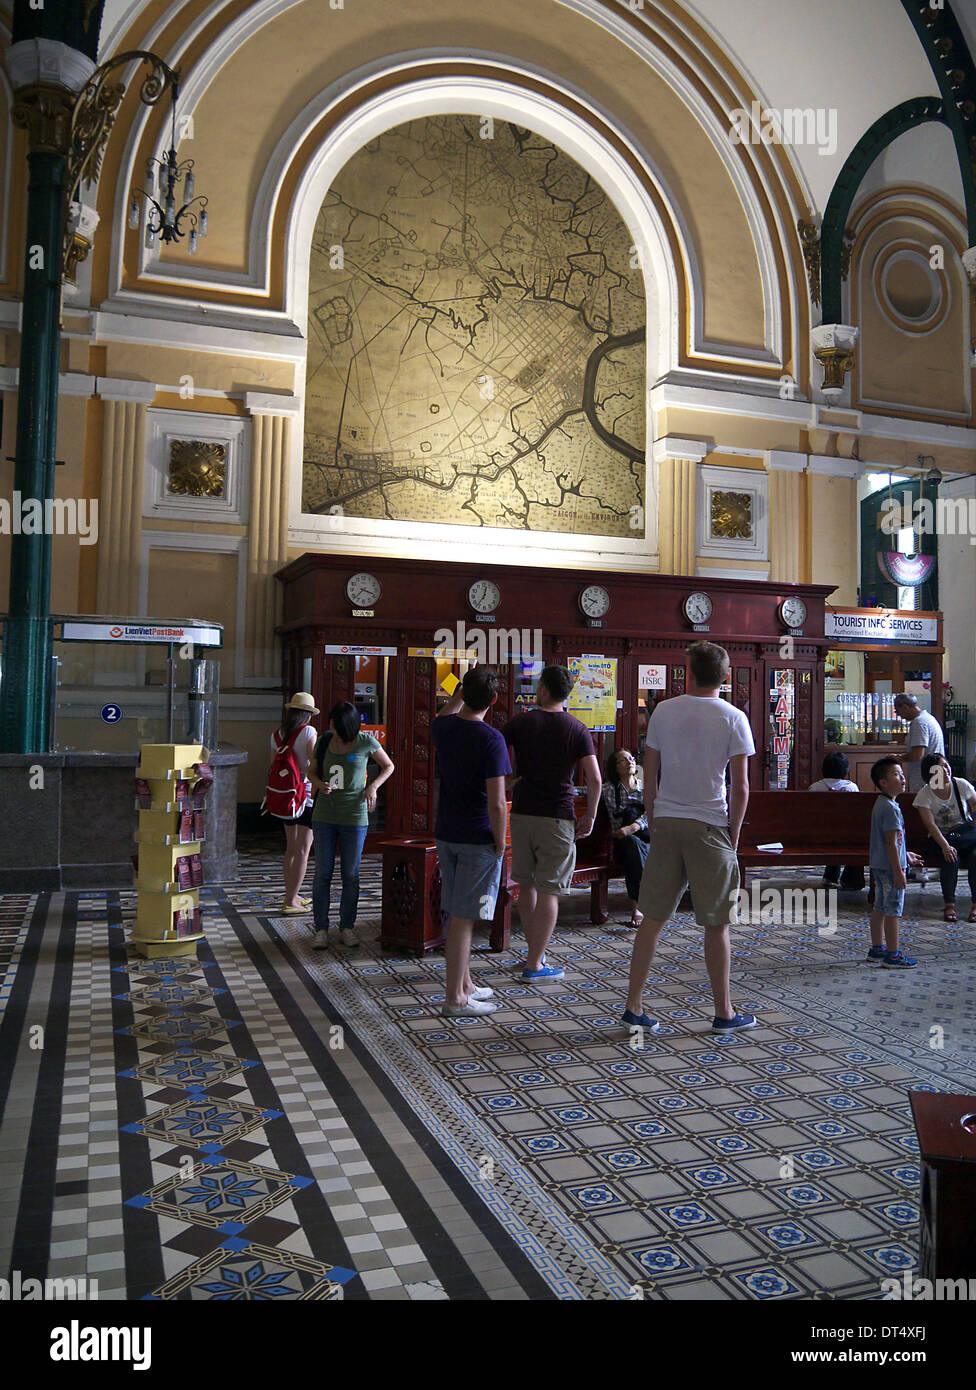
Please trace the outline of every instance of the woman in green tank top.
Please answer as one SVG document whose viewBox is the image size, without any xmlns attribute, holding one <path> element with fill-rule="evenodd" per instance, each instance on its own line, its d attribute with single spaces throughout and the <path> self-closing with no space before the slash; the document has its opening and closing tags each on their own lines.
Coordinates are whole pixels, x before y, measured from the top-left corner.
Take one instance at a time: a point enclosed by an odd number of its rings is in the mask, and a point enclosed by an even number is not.
<svg viewBox="0 0 976 1390">
<path fill-rule="evenodd" d="M 328 946 L 332 875 L 338 846 L 342 887 L 339 911 L 340 942 L 348 947 L 360 944 L 354 928 L 359 898 L 360 859 L 368 827 L 368 813 L 376 808 L 376 790 L 394 772 L 394 765 L 376 738 L 361 731 L 361 717 L 353 704 L 342 701 L 329 712 L 328 731 L 318 739 L 308 772 L 315 796 L 312 822 L 315 850 L 315 874 L 313 886 L 313 906 L 316 950 Z M 379 774 L 367 786 L 367 766 L 371 757 L 379 766 Z"/>
</svg>

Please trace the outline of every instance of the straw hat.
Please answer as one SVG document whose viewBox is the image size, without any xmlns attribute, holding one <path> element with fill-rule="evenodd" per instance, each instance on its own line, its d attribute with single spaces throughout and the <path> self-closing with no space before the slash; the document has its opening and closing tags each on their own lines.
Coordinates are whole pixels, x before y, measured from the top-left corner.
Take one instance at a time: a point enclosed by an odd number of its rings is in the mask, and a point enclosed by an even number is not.
<svg viewBox="0 0 976 1390">
<path fill-rule="evenodd" d="M 315 707 L 313 697 L 308 692 L 297 692 L 285 706 L 286 709 L 299 709 L 312 715 L 316 715 L 320 713 L 319 709 Z"/>
</svg>

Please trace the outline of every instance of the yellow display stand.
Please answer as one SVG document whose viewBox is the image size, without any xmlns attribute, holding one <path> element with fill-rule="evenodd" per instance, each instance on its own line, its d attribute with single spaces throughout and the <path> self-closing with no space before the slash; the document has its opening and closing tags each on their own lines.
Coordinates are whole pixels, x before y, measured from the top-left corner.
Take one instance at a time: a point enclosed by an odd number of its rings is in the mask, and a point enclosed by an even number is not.
<svg viewBox="0 0 976 1390">
<path fill-rule="evenodd" d="M 203 938 L 203 932 L 178 937 L 173 927 L 174 913 L 184 910 L 195 912 L 199 906 L 199 888 L 180 888 L 177 877 L 179 858 L 201 853 L 202 840 L 180 842 L 179 834 L 181 807 L 176 795 L 176 782 L 181 779 L 191 781 L 194 776 L 193 764 L 207 762 L 207 750 L 200 745 L 178 744 L 142 745 L 136 778 L 150 784 L 151 806 L 139 809 L 137 900 L 137 915 L 132 940 L 140 954 L 148 958 L 177 957 L 195 954 L 197 942 Z"/>
</svg>

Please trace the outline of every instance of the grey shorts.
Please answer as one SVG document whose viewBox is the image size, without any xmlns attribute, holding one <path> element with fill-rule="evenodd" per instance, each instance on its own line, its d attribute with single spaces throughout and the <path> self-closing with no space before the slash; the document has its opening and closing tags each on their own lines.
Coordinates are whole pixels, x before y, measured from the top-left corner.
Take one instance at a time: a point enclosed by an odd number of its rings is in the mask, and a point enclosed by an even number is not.
<svg viewBox="0 0 976 1390">
<path fill-rule="evenodd" d="M 513 879 L 521 885 L 534 886 L 538 892 L 560 895 L 569 892 L 576 861 L 576 821 L 566 821 L 547 817 L 513 814 L 510 818 L 511 852 L 511 870 Z"/>
<path fill-rule="evenodd" d="M 903 914 L 905 898 L 905 890 L 895 887 L 893 876 L 890 871 L 873 868 L 872 872 L 874 880 L 875 894 L 873 910 L 888 916 L 900 918 Z"/>
<path fill-rule="evenodd" d="M 503 860 L 496 855 L 494 845 L 463 844 L 436 840 L 441 880 L 441 909 L 452 917 L 471 920 L 491 920 L 494 914 Z"/>
<path fill-rule="evenodd" d="M 738 862 L 728 829 L 691 819 L 655 817 L 651 824 L 650 845 L 642 877 L 638 905 L 644 916 L 662 921 L 673 916 L 686 886 L 690 889 L 696 920 L 702 926 L 728 925 L 736 903 L 739 884 Z"/>
</svg>

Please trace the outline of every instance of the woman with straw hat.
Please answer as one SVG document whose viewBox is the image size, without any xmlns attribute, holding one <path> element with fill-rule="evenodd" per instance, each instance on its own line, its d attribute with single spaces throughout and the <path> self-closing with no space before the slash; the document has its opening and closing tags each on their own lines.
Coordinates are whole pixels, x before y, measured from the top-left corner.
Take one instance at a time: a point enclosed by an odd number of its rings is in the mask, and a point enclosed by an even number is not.
<svg viewBox="0 0 976 1390">
<path fill-rule="evenodd" d="M 305 875 L 313 839 L 312 822 L 313 797 L 308 772 L 318 733 L 309 721 L 320 712 L 308 692 L 296 692 L 284 707 L 281 725 L 271 735 L 272 754 L 278 755 L 286 745 L 290 745 L 306 790 L 306 800 L 299 814 L 291 819 L 282 819 L 286 837 L 286 849 L 283 861 L 285 898 L 281 911 L 283 915 L 308 915 L 312 909 L 310 900 L 301 898 L 299 894 Z"/>
</svg>

